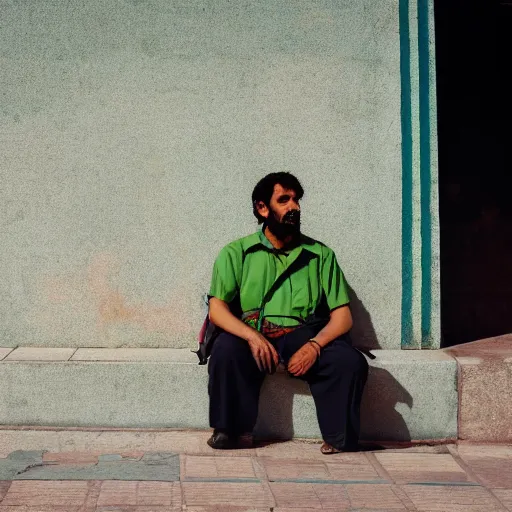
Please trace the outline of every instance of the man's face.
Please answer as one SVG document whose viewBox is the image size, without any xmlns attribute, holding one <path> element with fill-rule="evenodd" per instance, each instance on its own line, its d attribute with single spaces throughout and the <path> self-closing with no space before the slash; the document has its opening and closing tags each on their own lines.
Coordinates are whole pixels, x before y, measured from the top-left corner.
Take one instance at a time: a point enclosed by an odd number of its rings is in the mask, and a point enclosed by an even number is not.
<svg viewBox="0 0 512 512">
<path fill-rule="evenodd" d="M 280 184 L 275 184 L 269 207 L 261 203 L 264 206 L 259 208 L 259 213 L 267 219 L 266 223 L 272 233 L 279 238 L 283 238 L 300 233 L 300 208 L 299 201 L 296 197 L 295 191 L 283 188 Z"/>
</svg>

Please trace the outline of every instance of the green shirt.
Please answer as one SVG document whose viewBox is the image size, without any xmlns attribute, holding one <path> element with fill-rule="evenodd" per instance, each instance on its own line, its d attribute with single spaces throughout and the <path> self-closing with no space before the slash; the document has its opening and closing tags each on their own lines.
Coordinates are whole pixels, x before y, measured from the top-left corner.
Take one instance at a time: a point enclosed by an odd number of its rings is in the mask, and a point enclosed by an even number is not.
<svg viewBox="0 0 512 512">
<path fill-rule="evenodd" d="M 298 321 L 285 317 L 293 316 L 305 319 L 321 306 L 329 311 L 349 303 L 346 281 L 336 259 L 334 252 L 323 244 L 301 234 L 301 244 L 285 254 L 278 254 L 260 229 L 253 234 L 237 240 L 225 246 L 220 252 L 215 262 L 209 295 L 230 303 L 238 297 L 243 314 L 259 310 L 265 295 L 279 276 L 291 266 L 290 270 L 263 309 L 263 316 L 273 323 L 283 326 L 297 325 Z"/>
</svg>

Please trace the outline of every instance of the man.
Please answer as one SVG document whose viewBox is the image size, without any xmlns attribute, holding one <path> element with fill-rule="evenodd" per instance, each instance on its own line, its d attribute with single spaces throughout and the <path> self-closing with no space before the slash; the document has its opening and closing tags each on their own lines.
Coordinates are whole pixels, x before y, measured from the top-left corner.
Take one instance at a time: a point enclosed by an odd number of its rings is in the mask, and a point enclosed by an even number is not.
<svg viewBox="0 0 512 512">
<path fill-rule="evenodd" d="M 263 226 L 259 232 L 232 242 L 222 249 L 215 262 L 209 297 L 209 319 L 222 330 L 213 346 L 209 363 L 210 424 L 214 431 L 208 443 L 211 447 L 221 449 L 236 448 L 242 435 L 251 432 L 256 422 L 260 389 L 266 373 L 273 373 L 278 364 L 284 364 L 289 374 L 307 381 L 315 402 L 320 429 L 324 440 L 321 450 L 325 454 L 356 450 L 358 446 L 360 402 L 369 367 L 363 355 L 351 346 L 348 335 L 352 322 L 346 283 L 333 251 L 324 245 L 301 234 L 299 202 L 304 192 L 298 180 L 292 174 L 279 172 L 267 175 L 256 186 L 252 195 L 254 215 Z"/>
</svg>

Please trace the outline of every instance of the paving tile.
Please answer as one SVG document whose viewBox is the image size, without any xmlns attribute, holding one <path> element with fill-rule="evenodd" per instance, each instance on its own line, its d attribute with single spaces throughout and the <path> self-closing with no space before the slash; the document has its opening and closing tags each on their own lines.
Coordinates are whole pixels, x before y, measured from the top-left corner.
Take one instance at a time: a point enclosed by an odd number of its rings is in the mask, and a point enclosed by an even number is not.
<svg viewBox="0 0 512 512">
<path fill-rule="evenodd" d="M 248 507 L 244 506 L 240 507 L 241 506 L 217 505 L 212 506 L 201 507 L 203 506 L 196 507 L 194 506 L 190 507 L 188 505 L 185 512 L 269 512 L 271 509 L 268 507 L 260 508 Z M 276 511 L 275 507 L 273 510 Z"/>
<path fill-rule="evenodd" d="M 335 484 L 313 484 L 313 489 L 318 497 L 323 508 L 324 509 L 333 509 L 341 511 L 350 509 L 350 502 L 347 491 L 347 486 Z"/>
<path fill-rule="evenodd" d="M 497 489 L 493 491 L 495 495 L 507 509 L 508 510 L 512 512 L 512 489 Z"/>
<path fill-rule="evenodd" d="M 185 503 L 187 507 L 223 506 L 243 506 L 257 508 L 263 508 L 273 506 L 273 501 L 272 497 L 261 483 L 235 483 L 217 482 L 213 483 L 195 482 L 183 482 L 182 485 Z"/>
<path fill-rule="evenodd" d="M 480 445 L 459 443 L 455 448 L 458 454 L 464 459 L 467 457 L 480 457 L 507 458 L 512 458 L 512 445 Z"/>
<path fill-rule="evenodd" d="M 298 441 L 287 441 L 285 442 L 280 442 L 272 443 L 256 448 L 256 455 L 263 457 L 274 457 L 282 459 L 308 459 L 325 461 L 326 456 L 320 452 L 321 443 L 309 443 Z M 329 456 L 329 458 L 336 458 L 339 456 L 345 454 L 334 454 Z"/>
<path fill-rule="evenodd" d="M 412 442 L 383 442 L 378 444 L 384 448 L 386 453 L 441 453 L 445 454 L 450 453 L 450 448 L 456 448 L 455 444 L 425 445 L 420 445 L 412 444 Z M 383 450 L 375 450 L 372 452 L 365 452 L 368 453 L 377 453 Z"/>
<path fill-rule="evenodd" d="M 138 488 L 137 505 L 150 506 L 181 506 L 181 489 L 179 483 L 163 482 L 139 482 Z"/>
<path fill-rule="evenodd" d="M 74 348 L 57 348 L 35 347 L 19 347 L 6 356 L 5 361 L 68 361 L 76 349 Z"/>
<path fill-rule="evenodd" d="M 97 480 L 87 481 L 88 490 L 85 502 L 80 509 L 80 512 L 95 512 L 96 510 L 97 501 L 99 496 L 100 491 L 102 482 Z"/>
<path fill-rule="evenodd" d="M 0 503 L 7 492 L 11 484 L 11 481 L 0 481 Z"/>
<path fill-rule="evenodd" d="M 289 479 L 315 479 L 322 480 L 331 479 L 326 466 L 323 462 L 311 460 L 290 460 L 288 459 L 282 460 L 271 458 L 261 458 L 260 461 L 263 465 L 269 481 Z"/>
<path fill-rule="evenodd" d="M 261 457 L 258 460 L 262 461 L 269 479 L 277 481 L 284 479 L 308 479 L 331 480 L 379 480 L 381 479 L 373 467 L 364 454 L 340 454 L 341 457 L 334 459 L 324 456 L 322 460 L 300 460 L 286 459 L 282 460 L 274 458 Z"/>
<path fill-rule="evenodd" d="M 256 457 L 257 453 L 256 448 L 242 448 L 235 450 L 215 450 L 207 446 L 208 449 L 202 451 L 203 454 L 220 458 L 228 458 L 251 457 Z"/>
<path fill-rule="evenodd" d="M 450 454 L 406 453 L 376 453 L 375 456 L 378 461 L 397 483 L 420 482 L 465 482 L 470 479 Z"/>
<path fill-rule="evenodd" d="M 95 452 L 69 452 L 53 453 L 47 452 L 43 454 L 43 463 L 54 463 L 65 464 L 74 463 L 78 464 L 89 463 L 94 464 L 98 462 L 98 458 L 101 453 Z"/>
<path fill-rule="evenodd" d="M 10 453 L 6 458 L 12 461 L 27 461 L 32 464 L 35 460 L 42 461 L 42 457 L 45 451 L 42 450 L 15 450 Z"/>
<path fill-rule="evenodd" d="M 393 489 L 391 485 L 383 484 L 351 484 L 345 485 L 352 509 L 373 509 L 406 510 L 406 508 Z"/>
<path fill-rule="evenodd" d="M 4 359 L 8 354 L 14 350 L 14 348 L 0 348 L 0 361 Z"/>
<path fill-rule="evenodd" d="M 319 510 L 315 508 L 295 508 L 297 507 L 289 508 L 283 508 L 279 507 L 273 509 L 273 512 L 316 512 Z"/>
<path fill-rule="evenodd" d="M 125 506 L 137 505 L 137 492 L 138 482 L 103 481 L 101 486 L 99 496 L 97 502 L 97 507 L 118 506 L 127 505 Z"/>
<path fill-rule="evenodd" d="M 485 488 L 478 486 L 434 486 L 412 485 L 403 485 L 402 488 L 414 504 L 418 511 L 439 512 L 489 512 L 503 510 L 500 506 L 497 501 Z"/>
<path fill-rule="evenodd" d="M 477 457 L 467 456 L 463 458 L 463 460 L 475 474 L 481 483 L 488 487 L 495 488 L 506 488 L 512 486 L 512 458 L 504 457 Z"/>
<path fill-rule="evenodd" d="M 339 464 L 366 466 L 371 465 L 368 458 L 366 453 L 359 452 L 355 453 L 347 452 L 349 453 L 344 453 L 328 455 L 323 455 L 322 460 L 327 463 L 332 464 Z"/>
<path fill-rule="evenodd" d="M 301 508 L 293 507 L 291 508 L 287 507 L 285 508 L 280 507 L 272 509 L 273 512 L 318 512 L 319 508 L 305 508 L 299 507 Z"/>
<path fill-rule="evenodd" d="M 401 487 L 398 485 L 392 485 L 391 487 L 393 491 L 400 500 L 407 510 L 411 510 L 412 511 L 416 510 L 416 508 L 411 500 Z"/>
<path fill-rule="evenodd" d="M 97 503 L 97 507 L 121 506 L 172 507 L 181 506 L 181 490 L 179 484 L 170 482 L 152 482 L 142 481 L 138 482 L 116 481 L 104 481 L 101 487 Z"/>
<path fill-rule="evenodd" d="M 85 501 L 88 489 L 87 482 L 60 481 L 56 482 L 26 481 L 13 481 L 7 493 L 2 501 L 2 506 L 18 506 L 22 505 L 29 506 L 67 506 L 70 510 L 81 506 Z"/>
<path fill-rule="evenodd" d="M 171 452 L 163 452 L 145 452 L 141 458 L 141 462 L 150 465 L 166 465 L 173 464 L 180 459 L 177 453 Z"/>
<path fill-rule="evenodd" d="M 256 478 L 251 458 L 247 457 L 238 457 L 230 458 L 226 457 L 202 456 L 186 456 L 184 467 L 184 478 Z"/>
<path fill-rule="evenodd" d="M 49 505 L 27 506 L 4 506 L 0 505 L 0 512 L 82 512 L 82 507 L 78 506 L 61 506 Z"/>
<path fill-rule="evenodd" d="M 315 491 L 313 484 L 307 483 L 284 483 L 276 482 L 269 485 L 274 496 L 277 507 L 288 508 L 297 507 L 298 503 L 303 508 L 322 509 L 322 504 L 319 497 Z"/>
<path fill-rule="evenodd" d="M 158 362 L 169 361 L 179 363 L 190 363 L 197 364 L 197 356 L 188 349 L 158 348 L 79 348 L 73 355 L 71 361 L 135 361 L 139 362 L 146 361 L 160 361 Z"/>
<path fill-rule="evenodd" d="M 326 465 L 331 476 L 334 480 L 381 480 L 381 477 L 366 457 L 363 456 L 358 459 L 347 459 L 347 461 L 340 459 L 333 462 L 326 462 Z"/>
<path fill-rule="evenodd" d="M 171 507 L 149 506 L 122 506 L 120 507 L 116 506 L 112 507 L 100 507 L 95 509 L 95 512 L 180 512 L 182 511 L 181 507 Z"/>
<path fill-rule="evenodd" d="M 98 462 L 117 462 L 122 461 L 122 456 L 118 454 L 100 454 L 98 458 Z"/>
<path fill-rule="evenodd" d="M 18 480 L 112 480 L 135 481 L 179 481 L 180 465 L 179 456 L 173 453 L 161 452 L 159 453 L 145 453 L 140 460 L 124 459 L 119 455 L 111 455 L 115 460 L 98 461 L 98 464 L 82 463 L 73 464 L 69 463 L 36 465 L 10 478 Z"/>
<path fill-rule="evenodd" d="M 24 451 L 18 450 L 8 454 L 7 458 L 0 458 L 0 481 L 4 480 L 12 480 L 20 473 L 22 473 L 32 466 L 36 466 L 42 464 L 42 459 L 43 451 Z"/>
</svg>

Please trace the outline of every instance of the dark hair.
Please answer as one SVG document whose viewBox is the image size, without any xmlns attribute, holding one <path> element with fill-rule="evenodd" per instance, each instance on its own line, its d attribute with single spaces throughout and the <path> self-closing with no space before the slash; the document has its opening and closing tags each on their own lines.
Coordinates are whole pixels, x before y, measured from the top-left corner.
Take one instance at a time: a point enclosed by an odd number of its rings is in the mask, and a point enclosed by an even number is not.
<svg viewBox="0 0 512 512">
<path fill-rule="evenodd" d="M 269 207 L 275 184 L 280 184 L 285 189 L 293 190 L 296 194 L 296 198 L 299 200 L 303 197 L 304 191 L 298 179 L 290 173 L 286 172 L 278 172 L 268 174 L 258 182 L 253 191 L 252 196 L 253 212 L 258 221 L 259 225 L 266 220 L 258 212 L 257 207 L 257 203 L 261 201 Z"/>
</svg>

